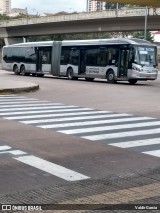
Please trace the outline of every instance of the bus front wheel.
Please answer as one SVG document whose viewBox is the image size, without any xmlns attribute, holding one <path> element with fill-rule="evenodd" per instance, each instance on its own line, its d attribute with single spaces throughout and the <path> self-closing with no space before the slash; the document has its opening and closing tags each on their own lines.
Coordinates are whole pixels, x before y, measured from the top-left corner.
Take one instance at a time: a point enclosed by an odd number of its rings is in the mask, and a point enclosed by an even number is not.
<svg viewBox="0 0 160 213">
<path fill-rule="evenodd" d="M 107 73 L 106 78 L 107 78 L 107 82 L 110 83 L 116 83 L 114 71 L 113 70 L 109 70 Z"/>
<path fill-rule="evenodd" d="M 69 80 L 73 80 L 74 79 L 74 75 L 73 70 L 72 68 L 69 68 L 67 72 L 67 76 Z"/>
<path fill-rule="evenodd" d="M 132 85 L 135 85 L 137 82 L 137 80 L 135 79 L 131 79 L 127 81 Z"/>
</svg>

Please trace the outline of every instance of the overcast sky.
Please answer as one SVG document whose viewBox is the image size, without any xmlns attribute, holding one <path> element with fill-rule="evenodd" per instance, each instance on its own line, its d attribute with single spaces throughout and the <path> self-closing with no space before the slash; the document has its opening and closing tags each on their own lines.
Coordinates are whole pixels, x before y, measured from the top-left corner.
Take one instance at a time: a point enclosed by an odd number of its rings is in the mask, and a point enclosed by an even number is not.
<svg viewBox="0 0 160 213">
<path fill-rule="evenodd" d="M 41 13 L 39 14 L 46 12 L 51 13 L 55 13 L 61 11 L 71 12 L 78 11 L 86 11 L 86 0 L 11 0 L 12 2 L 12 8 L 27 8 L 30 13 L 35 13 L 33 14 Z"/>
</svg>

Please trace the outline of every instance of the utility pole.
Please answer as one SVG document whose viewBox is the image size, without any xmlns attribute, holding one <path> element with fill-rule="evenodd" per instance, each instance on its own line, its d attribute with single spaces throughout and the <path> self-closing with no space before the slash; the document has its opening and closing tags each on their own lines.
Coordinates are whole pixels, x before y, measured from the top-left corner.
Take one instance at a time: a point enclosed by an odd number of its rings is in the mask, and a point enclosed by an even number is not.
<svg viewBox="0 0 160 213">
<path fill-rule="evenodd" d="M 146 5 L 145 19 L 145 23 L 144 36 L 145 41 L 147 37 L 147 28 L 148 14 L 148 9 Z"/>
<path fill-rule="evenodd" d="M 116 17 L 118 17 L 118 15 L 119 3 L 116 3 Z"/>
</svg>

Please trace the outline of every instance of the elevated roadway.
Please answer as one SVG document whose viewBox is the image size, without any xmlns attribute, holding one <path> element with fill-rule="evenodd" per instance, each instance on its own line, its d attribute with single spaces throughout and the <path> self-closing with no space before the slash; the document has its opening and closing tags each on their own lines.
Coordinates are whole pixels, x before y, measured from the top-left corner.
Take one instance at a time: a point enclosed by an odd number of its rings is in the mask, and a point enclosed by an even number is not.
<svg viewBox="0 0 160 213">
<path fill-rule="evenodd" d="M 0 36 L 1 38 L 14 37 L 24 37 L 38 35 L 60 34 L 73 33 L 96 32 L 112 32 L 135 31 L 140 31 L 144 30 L 144 19 L 146 13 L 146 9 L 142 8 L 144 9 L 120 10 L 118 12 L 114 11 L 109 11 L 86 13 L 82 13 L 66 15 L 59 16 L 41 17 L 32 18 L 16 19 L 8 21 L 9 20 L 0 22 L 0 28 L 1 32 Z M 160 30 L 160 24 L 159 26 L 160 18 L 160 9 L 154 9 L 152 8 L 148 10 L 148 23 L 147 30 Z"/>
</svg>

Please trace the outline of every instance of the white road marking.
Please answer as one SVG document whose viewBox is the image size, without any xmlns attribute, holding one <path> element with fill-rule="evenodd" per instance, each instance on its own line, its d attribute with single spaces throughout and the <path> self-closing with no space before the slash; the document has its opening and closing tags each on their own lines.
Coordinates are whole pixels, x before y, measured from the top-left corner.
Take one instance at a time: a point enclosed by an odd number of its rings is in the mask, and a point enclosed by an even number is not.
<svg viewBox="0 0 160 213">
<path fill-rule="evenodd" d="M 16 160 L 31 166 L 46 172 L 63 179 L 69 181 L 75 181 L 82 180 L 90 178 L 89 177 L 76 172 L 61 166 L 50 162 L 34 156 L 22 156 L 24 157 L 13 158 Z"/>
<path fill-rule="evenodd" d="M 0 105 L 4 105 L 8 104 L 8 105 L 12 104 L 12 105 L 16 104 L 20 104 L 33 103 L 51 103 L 48 101 L 42 101 L 34 100 L 36 101 L 32 100 L 34 101 L 28 100 L 26 101 L 19 101 L 5 102 L 5 101 L 1 103 L 0 104 Z"/>
<path fill-rule="evenodd" d="M 157 157 L 160 157 L 160 150 L 153 150 L 155 151 L 150 151 L 142 152 L 142 153 L 150 155 Z"/>
<path fill-rule="evenodd" d="M 18 112 L 14 112 L 0 113 L 0 116 L 14 115 L 29 114 L 33 114 L 46 113 L 50 113 L 54 112 L 52 113 L 61 112 L 65 112 L 74 111 L 78 111 L 82 110 L 82 109 L 82 108 L 76 108 L 77 109 L 73 108 L 72 109 L 68 109 L 54 110 L 44 110 L 36 111 L 38 110 L 34 111 L 28 111 Z M 92 110 L 94 110 L 89 108 L 84 108 L 83 109 L 84 110 L 89 110 L 87 111 Z M 66 108 L 70 108 L 68 107 L 66 106 Z"/>
<path fill-rule="evenodd" d="M 133 115 L 125 114 L 106 114 L 108 115 L 103 114 L 105 115 L 100 115 L 88 116 L 72 117 L 67 118 L 53 119 L 49 119 L 37 120 L 21 121 L 20 122 L 27 124 L 45 123 L 54 122 L 69 121 L 84 120 L 92 119 L 105 118 L 116 117 L 127 116 L 131 116 Z"/>
<path fill-rule="evenodd" d="M 12 99 L 10 100 L 17 99 L 29 99 L 27 97 L 21 96 L 1 96 L 0 94 L 0 100 L 2 100 L 9 99 L 7 100 Z"/>
<path fill-rule="evenodd" d="M 3 101 L 7 102 L 11 102 L 12 104 L 12 101 L 24 101 L 29 100 L 33 101 L 38 99 L 35 99 L 31 98 L 33 99 L 21 98 L 15 98 L 14 100 L 12 99 L 6 99 L 4 100 L 0 99 L 0 102 L 5 102 Z"/>
<path fill-rule="evenodd" d="M 34 106 L 32 107 L 45 106 L 53 106 L 51 105 L 56 106 L 63 106 L 63 104 L 59 103 L 50 103 L 46 102 L 48 103 L 42 103 L 28 104 L 22 104 L 8 105 L 4 105 L 0 106 L 0 110 L 3 108 L 9 108 L 24 107 L 30 107 Z"/>
<path fill-rule="evenodd" d="M 10 146 L 7 146 L 3 145 L 5 146 L 0 146 L 0 151 L 12 149 L 11 148 Z"/>
<path fill-rule="evenodd" d="M 14 155 L 22 155 L 27 154 L 27 153 L 20 150 L 12 150 L 10 151 L 4 151 L 0 152 L 0 154 L 9 154 L 7 153 Z"/>
<path fill-rule="evenodd" d="M 79 110 L 79 112 L 71 113 L 65 113 L 55 114 L 57 113 L 53 114 L 48 114 L 44 115 L 46 114 L 39 115 L 19 116 L 9 117 L 5 117 L 5 119 L 12 120 L 27 119 L 37 118 L 52 117 L 62 117 L 67 116 L 82 115 L 97 114 L 104 114 L 102 113 L 106 114 L 108 112 L 106 111 L 91 111 L 83 112 L 83 108 L 82 110 Z M 109 111 L 108 113 L 110 113 Z"/>
<path fill-rule="evenodd" d="M 134 121 L 145 120 L 150 118 L 141 117 L 135 118 L 131 117 L 133 118 L 128 118 L 114 119 L 104 120 L 92 121 L 80 122 L 60 124 L 55 124 L 41 125 L 37 127 L 39 127 L 48 129 L 49 128 L 60 128 L 67 127 L 84 126 L 91 125 L 102 124 L 106 124 L 122 122 Z M 92 131 L 93 128 L 93 131 L 99 130 L 98 131 L 108 130 L 108 127 L 106 126 L 104 127 L 97 127 L 85 128 L 76 130 L 76 133 L 80 133 L 82 129 L 82 132 Z M 65 130 L 67 131 L 71 131 L 71 132 L 73 131 L 74 133 L 74 130 Z"/>
<path fill-rule="evenodd" d="M 156 134 L 160 134 L 160 128 L 155 128 L 157 129 L 143 130 L 132 131 L 128 132 L 129 131 L 125 132 L 114 133 L 106 134 L 95 135 L 87 136 L 83 136 L 80 138 L 82 138 L 94 141 L 98 140 L 111 139 L 116 138 L 120 138 L 134 136 L 145 135 Z"/>
<path fill-rule="evenodd" d="M 27 107 L 19 108 L 5 109 L 0 109 L 0 114 L 1 112 L 10 111 L 19 111 L 32 110 L 47 109 L 56 109 L 71 108 L 80 108 L 78 106 L 74 106 L 70 105 L 72 106 L 46 106 L 32 107 Z"/>
<path fill-rule="evenodd" d="M 122 148 L 125 148 L 136 147 L 150 145 L 160 144 L 160 138 L 155 138 L 151 139 L 139 140 L 126 142 L 112 143 L 108 145 L 110 145 Z"/>
<path fill-rule="evenodd" d="M 18 96 L 14 94 L 5 95 L 1 94 L 3 95 L 0 95 L 0 97 L 13 97 L 11 96 L 16 97 Z"/>
</svg>

